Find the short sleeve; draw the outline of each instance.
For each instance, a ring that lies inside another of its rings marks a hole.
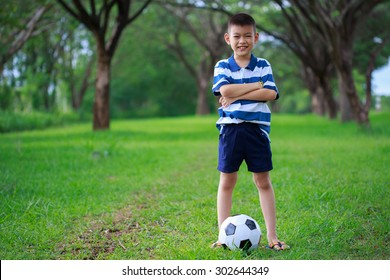
[[[261,73],[261,80],[263,83],[263,88],[274,90],[277,94],[276,99],[280,98],[279,97],[279,91],[275,83],[274,79],[271,65],[267,60],[263,60],[264,65],[263,66]]]
[[[212,90],[215,96],[220,96],[220,89],[223,85],[230,84],[229,80],[229,76],[231,76],[227,73],[229,72],[228,68],[226,68],[226,63],[222,62],[224,61],[219,61],[215,66],[214,70],[214,74]]]

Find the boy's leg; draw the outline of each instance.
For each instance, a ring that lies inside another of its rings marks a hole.
[[[267,230],[267,238],[269,244],[275,244],[281,248],[279,249],[285,249],[289,246],[280,242],[277,236],[276,231],[276,219],[275,198],[273,189],[271,181],[269,176],[269,172],[262,172],[260,173],[253,173],[254,182],[259,191],[260,203],[262,210]]]
[[[218,190],[217,200],[218,222],[218,227],[219,229],[223,221],[231,215],[232,199],[233,190],[237,181],[237,172],[230,173],[226,173],[220,172],[220,178]]]

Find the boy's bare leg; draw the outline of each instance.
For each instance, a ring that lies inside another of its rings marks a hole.
[[[263,172],[261,173],[253,173],[253,178],[259,192],[260,202],[267,230],[267,236],[269,244],[274,244],[280,242],[277,236],[276,231],[276,221],[275,198],[274,193],[269,175],[269,172]],[[283,245],[280,249],[284,249]],[[285,245],[286,249],[289,246]]]
[[[232,196],[235,185],[237,181],[237,172],[231,173],[226,173],[220,172],[220,180],[218,190],[217,200],[218,222],[219,229],[223,221],[231,215],[230,211],[232,206]]]

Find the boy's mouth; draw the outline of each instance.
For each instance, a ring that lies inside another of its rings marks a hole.
[[[247,46],[238,46],[238,49],[241,51],[243,51],[247,49]]]

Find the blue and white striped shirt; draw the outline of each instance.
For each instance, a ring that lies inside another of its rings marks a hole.
[[[238,66],[233,56],[227,59],[221,60],[217,63],[214,69],[214,77],[212,90],[215,96],[220,96],[220,90],[221,86],[229,84],[242,84],[262,81],[264,88],[270,89],[276,91],[277,95],[276,99],[279,99],[279,92],[274,80],[270,63],[264,59],[255,57],[252,53],[250,62],[246,68],[242,68]],[[236,124],[246,122],[258,123],[261,129],[270,134],[271,113],[266,103],[265,102],[249,100],[237,100],[225,108],[221,107],[218,109],[220,117],[217,122],[217,126],[219,129],[221,125],[228,124]]]

